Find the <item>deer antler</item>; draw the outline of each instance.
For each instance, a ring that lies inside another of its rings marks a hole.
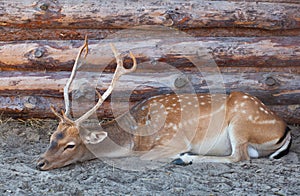
[[[78,68],[80,67],[81,63],[80,61],[79,61],[84,50],[85,49],[86,49],[84,57],[85,59],[88,53],[88,43],[87,36],[85,36],[85,40],[84,44],[79,51],[74,64],[70,77],[67,82],[64,88],[64,92],[65,110],[65,114],[68,118],[70,115],[70,106],[69,93],[69,89],[72,82],[74,80],[75,74]]]
[[[124,68],[123,64],[123,60],[121,56],[117,51],[117,50],[113,44],[110,44],[113,52],[116,59],[117,64],[117,68],[116,69],[109,87],[108,88],[101,97],[101,94],[97,91],[96,90],[97,96],[98,94],[99,99],[96,105],[91,109],[83,115],[78,119],[74,122],[78,125],[82,122],[90,117],[102,104],[108,97],[111,94],[116,82],[120,77],[121,76],[125,74],[130,73],[136,70],[137,64],[136,59],[132,53],[131,52],[129,53],[131,58],[132,58],[133,64],[131,68],[129,69]]]

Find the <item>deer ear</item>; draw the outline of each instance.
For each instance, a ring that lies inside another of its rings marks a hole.
[[[107,132],[101,131],[97,132],[91,132],[83,138],[85,144],[95,144],[99,143],[104,140],[107,136]]]

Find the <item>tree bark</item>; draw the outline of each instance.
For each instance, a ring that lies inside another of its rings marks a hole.
[[[201,50],[201,55],[211,56],[219,67],[225,69],[229,72],[233,71],[238,67],[247,67],[256,72],[258,68],[269,68],[272,72],[272,68],[278,68],[277,72],[281,70],[288,71],[299,72],[300,64],[300,37],[255,37],[249,38],[243,37],[239,38],[235,37],[226,38],[222,37],[212,38],[193,38],[188,36],[179,38],[168,38],[164,37],[155,39],[147,38],[148,37],[115,42],[117,48],[121,52],[128,53],[128,50],[132,51],[137,58],[140,58],[140,62],[147,61],[151,57],[161,62],[165,62],[171,64],[179,69],[189,69],[191,62],[184,59],[184,56],[172,52],[173,48],[180,47],[181,52],[189,51],[191,54],[196,52],[197,48]],[[79,48],[83,43],[83,41],[45,41],[41,40],[37,41],[0,42],[0,70],[4,71],[7,70],[40,71],[48,70],[49,71],[70,71],[74,63]],[[104,43],[114,42],[112,39],[104,42],[93,40],[89,40],[89,47],[90,51],[87,60],[87,64],[92,68],[97,68],[110,65],[109,70],[114,71],[110,64],[114,59],[110,47]],[[154,65],[152,69],[156,69]]]
[[[68,1],[35,1],[31,0],[15,1],[3,0],[0,5],[1,14],[0,15],[0,26],[5,27],[28,28],[43,28],[47,29],[51,28],[60,29],[89,29],[128,28],[141,25],[159,25],[170,26],[182,29],[199,28],[213,28],[217,27],[234,28],[259,28],[268,30],[289,29],[299,29],[300,25],[300,5],[294,1],[287,1],[290,3],[276,3],[285,1],[269,1],[251,2],[239,1],[235,2],[231,1],[200,1],[202,2],[178,0],[165,2],[166,1],[142,1],[144,2],[125,0],[117,0],[112,2],[92,0],[88,0],[83,3],[76,0]]]

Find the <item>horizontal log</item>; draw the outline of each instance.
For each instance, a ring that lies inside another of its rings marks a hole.
[[[28,0],[12,2],[8,0],[3,0],[0,5],[0,27],[33,28],[47,28],[45,29],[54,28],[59,29],[68,28],[87,29],[128,28],[141,25],[158,25],[171,26],[182,29],[193,28],[214,28],[218,27],[231,28],[255,28],[271,30],[286,29],[299,29],[300,25],[300,5],[297,3],[276,3],[284,1],[264,2],[251,2],[241,1],[237,2],[229,1],[186,1],[182,0],[168,1],[156,1],[152,0],[144,2],[127,0],[118,0],[110,2],[105,1],[89,0],[82,2],[76,0],[68,1],[40,1]]]
[[[122,77],[114,90],[113,99],[114,102],[126,102],[128,97],[130,106],[148,97],[159,94],[174,93],[190,93],[194,91],[196,93],[219,93],[233,91],[240,91],[247,92],[256,96],[268,105],[273,105],[274,111],[276,111],[291,123],[300,123],[299,109],[300,101],[300,75],[292,73],[245,73],[241,74],[237,73],[222,73],[222,77],[225,89],[222,89],[222,84],[218,84],[216,81],[220,80],[220,75],[209,73],[201,73],[163,72],[158,73],[136,73],[127,75]],[[53,105],[59,108],[63,108],[63,88],[70,73],[68,72],[33,73],[27,72],[0,72],[0,112],[13,117],[54,117],[47,108]],[[87,101],[96,97],[86,98],[89,96],[95,96],[95,87],[102,93],[106,90],[112,77],[112,73],[78,72],[74,82],[74,90],[72,94],[75,100],[87,99]],[[99,113],[100,117],[112,117],[112,112],[110,109],[110,103],[106,102]],[[126,111],[126,107],[119,107],[118,114]],[[188,89],[188,85],[185,81],[190,82],[192,86]],[[97,85],[100,77],[101,83]]]
[[[271,70],[273,66],[280,69],[276,71],[288,71],[299,72],[300,58],[300,36],[292,37],[254,37],[250,38],[244,37],[218,37],[214,38],[210,37],[201,37],[195,38],[187,36],[173,37],[167,37],[167,32],[154,31],[157,35],[150,35],[145,31],[134,31],[136,36],[124,41],[128,33],[120,32],[114,37],[120,37],[120,40],[111,39],[102,41],[92,40],[89,41],[89,53],[86,62],[91,68],[102,69],[111,64],[114,60],[110,47],[104,43],[114,42],[120,52],[128,53],[128,49],[133,52],[140,62],[151,61],[155,61],[164,62],[172,65],[177,68],[188,69],[193,66],[189,60],[184,60],[184,57],[196,53],[197,49],[201,50],[201,55],[211,55],[218,66],[225,69],[229,72],[235,67],[247,67],[256,72],[258,68],[266,67]],[[42,40],[38,41],[0,42],[0,70],[5,71],[5,70],[48,71],[70,71],[72,67],[79,48],[83,43],[83,41],[69,40],[71,41],[47,41]],[[174,52],[174,48],[178,48],[186,55],[181,55]],[[156,65],[150,69],[156,69]],[[125,38],[121,37],[125,34]]]
[[[59,108],[60,109],[64,110],[62,99],[48,97],[36,96],[20,96],[14,97],[4,96],[0,96],[0,106],[1,118],[19,118],[23,119],[38,118],[55,118],[55,115],[50,111],[50,105],[54,106],[59,112]],[[300,124],[300,104],[296,104],[294,105],[268,105],[269,108],[285,120],[288,124]],[[130,108],[138,102],[119,103],[120,107],[117,108],[117,111],[111,109],[111,104],[106,100],[98,111],[97,109],[97,115],[99,119],[103,119],[112,118],[116,117],[128,111],[128,107]],[[72,107],[72,113],[81,113],[86,112],[89,108],[79,110],[79,107]]]
[[[180,72],[175,69],[170,70],[169,66],[159,72],[147,73],[139,73],[139,70],[144,68],[138,68],[136,73],[122,76],[118,84],[115,89],[116,97],[122,98],[124,93],[133,91],[132,99],[137,101],[155,94],[163,94],[170,93],[174,90],[184,93],[192,92],[191,89],[197,93],[217,92],[218,93],[233,91],[241,91],[248,92],[260,98],[268,105],[273,105],[298,104],[300,99],[300,75],[296,73],[282,73],[278,72],[272,73],[267,72],[251,73],[233,73],[201,72],[196,73],[186,72]],[[70,74],[69,72],[51,72],[47,73],[35,72],[0,72],[0,95],[7,95],[11,96],[20,95],[25,95],[27,96],[36,95],[48,97],[62,98],[63,88]],[[105,91],[109,85],[112,78],[113,73],[89,72],[85,72],[79,71],[74,80],[74,90],[82,89],[92,89],[93,94],[96,87],[100,91]],[[84,96],[85,91],[79,92],[78,97]],[[193,88],[187,88],[190,83]]]

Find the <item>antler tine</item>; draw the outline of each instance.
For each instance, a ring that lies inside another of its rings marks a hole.
[[[78,53],[74,64],[72,70],[70,77],[67,82],[64,88],[64,92],[65,110],[65,114],[67,117],[70,116],[70,108],[69,93],[69,89],[73,80],[74,80],[75,75],[77,70],[80,65],[79,64],[79,60],[84,50],[85,49],[86,49],[84,57],[85,59],[88,53],[88,43],[87,36],[86,34],[84,45],[83,45]]]
[[[129,69],[124,68],[123,64],[123,60],[117,50],[113,44],[110,44],[113,52],[116,59],[117,65],[117,67],[114,74],[111,82],[108,88],[101,97],[101,94],[97,91],[96,90],[97,96],[98,94],[99,99],[96,105],[91,109],[83,115],[78,119],[74,122],[78,125],[82,122],[87,119],[99,108],[112,92],[112,91],[114,88],[116,82],[120,77],[121,76],[127,73],[130,73],[136,70],[137,64],[136,59],[132,53],[131,51],[130,54],[131,59],[132,57],[133,63],[133,64],[131,68]]]
[[[123,61],[120,55],[114,45],[114,44],[111,43],[110,45],[116,59],[117,63],[117,69],[121,69],[123,73],[124,71],[125,73],[120,74],[120,76],[127,73],[130,73],[136,70],[137,64],[135,56],[133,55],[131,51],[129,51],[130,57],[132,58],[133,62],[133,63],[132,67],[128,69],[124,68],[123,63]]]
[[[63,120],[63,116],[57,112],[56,111],[54,107],[54,106],[51,105],[50,108],[53,114],[58,117],[62,122]]]

